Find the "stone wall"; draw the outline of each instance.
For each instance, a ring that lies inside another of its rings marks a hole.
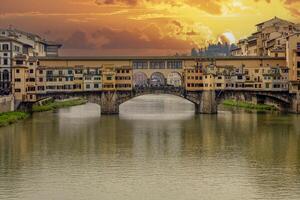
[[[14,97],[11,95],[7,96],[1,96],[0,99],[0,113],[14,111]]]

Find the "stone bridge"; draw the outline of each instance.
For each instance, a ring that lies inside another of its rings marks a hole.
[[[185,99],[191,102],[195,105],[195,113],[212,114],[217,113],[217,107],[224,99],[232,99],[250,101],[254,103],[262,103],[276,106],[279,110],[290,112],[299,113],[300,109],[300,105],[298,105],[299,99],[299,95],[293,95],[288,93],[288,91],[284,92],[258,91],[223,90],[213,90],[191,91],[187,91],[183,88],[177,87],[149,87],[145,88],[137,88],[130,91],[97,91],[99,92],[92,91],[65,93],[67,92],[55,93],[39,94],[37,99],[42,99],[52,97],[55,99],[63,99],[73,97],[79,97],[87,99],[88,102],[97,104],[101,106],[101,114],[119,114],[119,106],[123,103],[133,98],[144,95],[151,94],[168,94],[177,96]]]

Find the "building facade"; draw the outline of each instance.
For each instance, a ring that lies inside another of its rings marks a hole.
[[[261,23],[256,25],[257,31],[250,36],[246,38],[239,41],[237,45],[238,47],[232,50],[232,56],[259,56],[282,57],[286,57],[286,47],[287,37],[295,33],[300,32],[300,25],[276,17],[272,19]]]
[[[7,94],[11,93],[11,88],[12,78],[11,69],[13,65],[13,59],[20,55],[26,55],[30,57],[44,56],[45,57],[58,56],[58,50],[61,46],[60,44],[56,44],[52,42],[47,41],[41,38],[40,36],[33,34],[10,28],[8,29],[0,29],[0,95]]]
[[[131,91],[146,87],[166,87],[181,88],[187,91],[218,90],[273,91],[289,91],[289,69],[285,58],[257,57],[237,57],[207,58],[181,57],[96,57],[44,57],[36,58],[24,56],[17,56],[13,61],[13,90],[16,100],[34,102],[39,94],[43,94],[83,92],[114,91]]]

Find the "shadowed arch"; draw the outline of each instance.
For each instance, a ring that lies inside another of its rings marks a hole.
[[[134,87],[144,87],[148,86],[149,82],[148,84],[148,79],[147,75],[143,72],[137,72],[133,74],[133,83]]]
[[[160,72],[154,72],[150,77],[150,86],[165,86],[166,84],[166,79],[164,75]]]
[[[170,73],[169,73],[167,77],[167,84],[175,87],[182,87],[183,83],[183,79],[181,74],[178,72],[174,71]]]

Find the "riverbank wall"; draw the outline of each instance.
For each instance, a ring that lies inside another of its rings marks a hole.
[[[7,96],[0,96],[0,113],[9,112],[14,111],[14,99],[13,95],[9,95]]]

